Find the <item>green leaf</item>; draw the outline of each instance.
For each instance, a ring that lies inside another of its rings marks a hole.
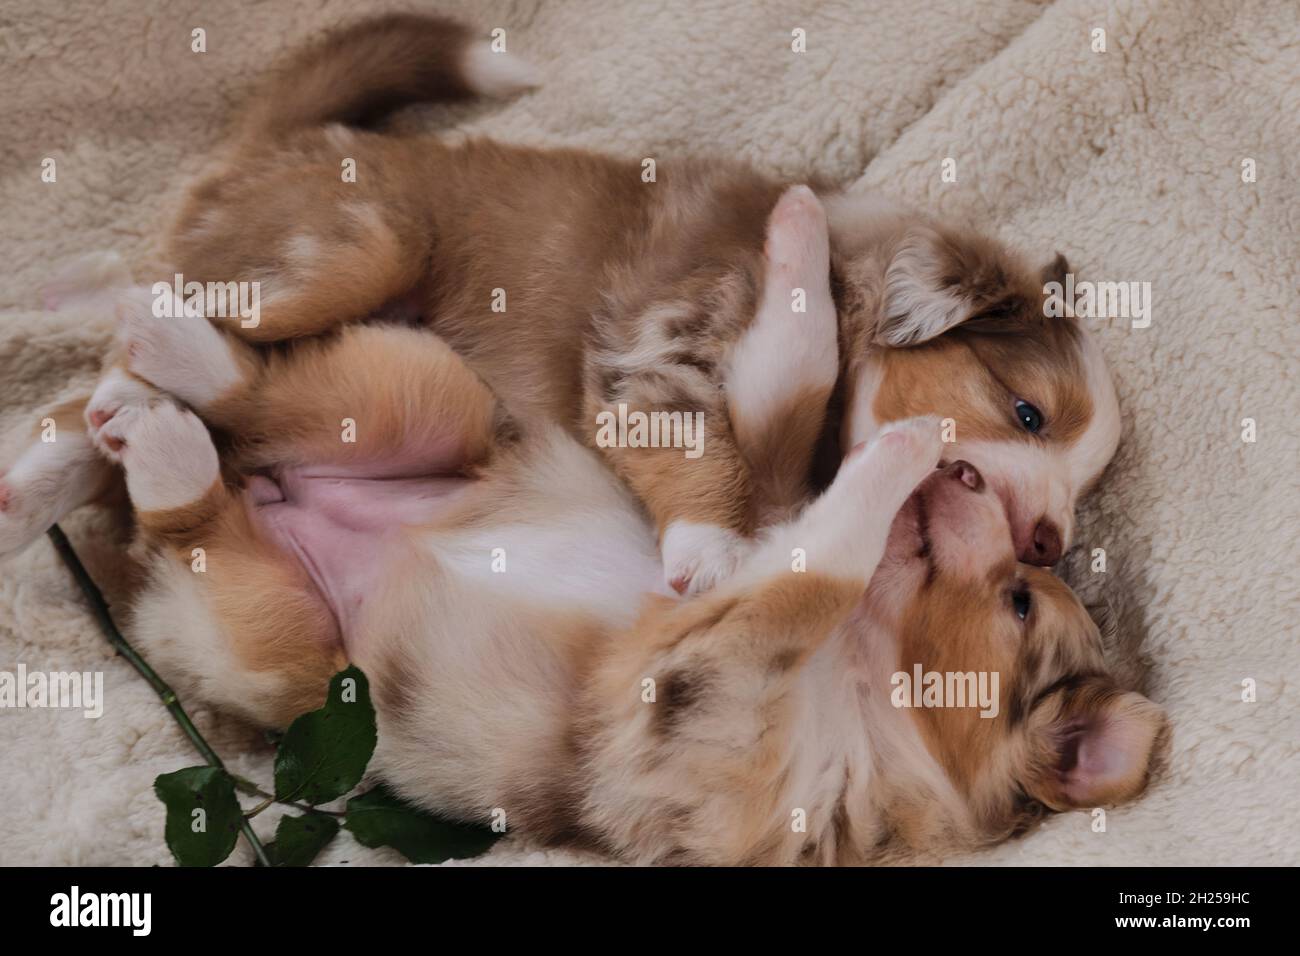
[[[223,770],[209,766],[199,766],[161,775],[154,780],[154,791],[167,808],[165,831],[166,843],[179,866],[214,866],[227,858],[235,845],[242,821],[242,811],[236,797],[233,782]]]
[[[317,813],[309,813],[302,816],[283,816],[278,823],[275,841],[267,847],[274,865],[282,867],[307,867],[338,832],[339,824],[335,817]]]
[[[325,705],[294,720],[281,741],[275,759],[275,798],[281,801],[300,801],[315,805],[334,800],[350,791],[361,779],[375,747],[377,737],[375,715],[368,691],[368,680],[358,668],[351,666],[332,677]]]
[[[485,826],[453,822],[441,819],[406,803],[383,786],[348,800],[345,826],[361,844],[368,847],[392,846],[414,863],[438,863],[450,859],[464,859],[478,856],[491,847],[501,835]]]

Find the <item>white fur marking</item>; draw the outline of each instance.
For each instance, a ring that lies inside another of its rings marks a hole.
[[[752,546],[750,541],[732,530],[709,524],[679,520],[671,522],[664,533],[661,547],[664,566],[664,580],[671,588],[673,580],[688,581],[684,595],[697,594],[711,589],[718,583],[730,576]]]
[[[1088,332],[1081,328],[1081,346],[1088,388],[1092,406],[1092,415],[1084,432],[1067,453],[1069,476],[1072,489],[1071,508],[1081,487],[1099,475],[1113,456],[1118,446],[1122,425],[1116,392],[1103,356],[1096,342]]]
[[[829,244],[825,216],[815,195],[806,186],[794,186],[781,197],[771,217],[767,242],[768,258],[762,300],[753,322],[731,353],[726,385],[732,414],[751,422],[769,421],[782,411],[782,405],[804,389],[831,389],[839,369],[836,316],[829,283]],[[791,292],[797,288],[805,290],[805,313],[793,312]]]
[[[882,557],[894,517],[915,488],[937,466],[943,447],[939,419],[935,416],[924,416],[887,424],[871,445],[846,459],[829,488],[795,521],[772,531],[751,559],[735,577],[736,586],[749,586],[767,578],[793,572],[792,553],[796,548],[805,552],[807,570],[838,577],[861,580],[865,589]]]
[[[466,48],[462,64],[463,76],[467,86],[477,95],[493,97],[504,96],[540,85],[540,78],[534,66],[508,52],[493,52],[489,43],[477,43]]]
[[[308,268],[316,264],[321,255],[322,245],[319,239],[311,234],[303,233],[289,237],[285,245],[284,255],[294,266]]]
[[[125,443],[120,455],[127,474],[127,485],[133,505],[139,511],[163,511],[192,504],[200,499],[219,478],[218,458],[206,428],[194,414],[166,402],[131,414],[119,413],[102,428],[105,435]]]
[[[85,433],[60,428],[53,442],[34,441],[0,479],[0,495],[4,496],[4,506],[0,513],[0,558],[18,553],[68,513],[87,501],[96,493],[105,477],[104,466]]]
[[[205,318],[185,315],[179,303],[174,303],[173,317],[154,316],[151,303],[133,302],[122,310],[119,337],[129,353],[128,363],[132,372],[163,390],[201,410],[241,383],[244,377],[235,357],[234,346]]]

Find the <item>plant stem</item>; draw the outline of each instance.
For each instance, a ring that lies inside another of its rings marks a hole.
[[[262,812],[275,802],[273,798],[269,797],[243,815],[249,820]]]
[[[346,816],[346,811],[330,810],[289,800],[281,800],[261,788],[244,781],[245,786],[241,787],[246,793],[266,798],[266,803],[274,802],[306,812],[335,816],[342,818]],[[250,816],[266,808],[262,804],[249,814]]]
[[[189,718],[175,693],[125,639],[114,623],[103,595],[76,554],[62,529],[56,523],[48,530],[48,534],[61,558],[86,596],[92,612],[110,644],[125,658],[153,689],[195,748],[209,765],[224,771],[224,764]],[[264,867],[272,865],[265,849],[247,818],[242,820],[241,828],[257,859]]]

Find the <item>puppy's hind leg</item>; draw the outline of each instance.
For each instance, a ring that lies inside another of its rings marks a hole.
[[[52,525],[80,506],[107,497],[120,482],[120,473],[98,453],[83,423],[82,415],[88,399],[80,396],[36,416],[31,440],[12,463],[0,470],[0,560],[21,552]]]
[[[167,248],[168,261],[176,274],[220,293],[226,307],[208,310],[208,317],[226,332],[245,341],[265,343],[316,335],[371,315],[416,289],[428,272],[431,241],[423,183],[424,145],[335,126],[301,133],[293,150],[244,154],[192,188]],[[339,167],[344,158],[357,166],[355,181],[343,181]]]
[[[319,704],[330,677],[347,664],[337,626],[303,569],[252,521],[244,501],[221,482],[216,450],[203,423],[191,412],[164,400],[126,407],[102,424],[100,440],[117,448],[143,540],[153,548],[148,565],[150,581],[134,607],[132,633],[141,648],[170,679],[174,674],[202,698],[263,724],[280,726]]]
[[[204,316],[187,315],[182,301],[169,295],[168,309],[156,310],[154,293],[139,287],[120,296],[117,305],[117,340],[127,368],[132,375],[175,397],[200,413],[208,423],[223,428],[236,428],[240,423],[229,415],[235,400],[255,383],[264,360],[253,347],[221,331]]]
[[[255,387],[221,405],[220,414],[238,422],[237,447],[241,465],[251,470],[278,465],[310,465],[340,475],[348,473],[389,478],[463,474],[486,461],[500,439],[510,433],[511,424],[489,388],[445,342],[430,332],[403,327],[358,325],[344,328],[336,338],[298,343],[269,360]]]
[[[84,421],[94,398],[82,395],[34,415],[30,435],[15,458],[0,466],[0,560],[22,551],[51,526],[82,505],[108,498],[122,485],[120,471],[96,449],[94,438],[95,427]],[[122,288],[130,284],[130,273],[120,255],[105,250],[71,260],[54,272],[41,291],[46,309],[56,311],[74,308],[111,310],[120,301]],[[110,369],[98,392],[102,400],[108,392],[130,384],[117,381],[117,376],[128,377],[119,369]],[[138,389],[147,391],[147,387],[137,382]]]

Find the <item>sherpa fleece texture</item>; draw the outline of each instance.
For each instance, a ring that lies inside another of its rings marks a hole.
[[[447,124],[517,142],[582,146],[666,162],[686,152],[740,157],[788,178],[816,175],[889,193],[945,216],[966,219],[1044,260],[1063,250],[1081,279],[1150,282],[1153,311],[1148,329],[1122,319],[1092,322],[1117,381],[1125,425],[1120,454],[1085,508],[1069,575],[1089,601],[1110,605],[1118,628],[1114,656],[1172,716],[1175,737],[1168,769],[1141,803],[1108,813],[1102,833],[1088,813],[1061,814],[1029,836],[959,862],[1075,864],[1295,864],[1300,861],[1298,538],[1297,380],[1300,207],[1300,7],[1289,0],[1056,0],[893,0],[792,3],[729,0],[490,0],[428,6],[507,33],[509,49],[539,65],[546,85],[514,102],[421,112],[408,122]],[[30,429],[42,405],[90,385],[109,333],[105,315],[39,312],[41,282],[72,256],[112,248],[139,266],[149,260],[178,189],[218,138],[228,109],[270,58],[316,30],[361,13],[349,0],[154,4],[127,0],[0,0],[1,88],[0,427]],[[150,789],[155,776],[199,761],[145,684],[107,649],[70,578],[44,540],[0,570],[0,669],[104,671],[107,701],[99,721],[64,710],[0,710],[0,864],[167,864],[162,808]],[[118,608],[127,596],[119,523],[85,512],[65,526]],[[256,731],[190,702],[196,722],[237,773],[269,782],[271,750]],[[526,864],[600,861],[505,840],[484,862]],[[397,863],[396,854],[359,847],[342,834],[321,862]],[[206,29],[207,53],[191,53],[191,30]],[[57,183],[41,182],[43,158],[57,161]],[[1090,571],[1092,549],[1106,550],[1106,572]],[[793,30],[806,30],[806,53],[791,52]],[[1255,419],[1257,441],[1242,441],[1244,418]],[[955,160],[956,182],[941,177],[944,159]],[[1244,680],[1255,681],[1255,702],[1242,701]],[[1094,30],[1105,29],[1105,52],[1094,51]]]

